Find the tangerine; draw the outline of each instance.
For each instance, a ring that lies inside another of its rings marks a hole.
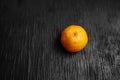
[[[86,44],[87,46],[88,40],[88,36],[86,31],[82,26],[76,25],[71,25],[67,27],[62,31],[61,36],[61,43],[65,49],[69,52],[78,52],[81,51],[84,47],[85,49]]]

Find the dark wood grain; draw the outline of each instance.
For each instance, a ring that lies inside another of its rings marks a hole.
[[[92,1],[82,0],[71,0],[67,1],[61,0],[57,1],[57,0],[46,1],[46,0],[42,1],[36,0],[12,0],[8,1],[6,0],[1,0],[0,3],[0,80],[120,80],[120,5],[120,1],[104,0],[105,1],[97,0]],[[80,25],[84,27],[88,33],[89,38],[89,42],[85,49],[75,54],[71,54],[63,49],[60,43],[60,36],[61,32],[64,28],[71,24],[76,24]]]

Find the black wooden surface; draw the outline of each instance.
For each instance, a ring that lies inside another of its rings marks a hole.
[[[101,1],[96,0],[92,1],[82,0],[51,0],[47,1],[45,0],[41,1],[37,0],[0,0],[0,80],[120,80],[120,2],[112,0],[99,0]],[[70,24],[74,24],[81,25],[85,28],[88,33],[89,38],[89,42],[85,49],[75,54],[71,54],[63,49],[59,41],[61,32],[64,28]]]

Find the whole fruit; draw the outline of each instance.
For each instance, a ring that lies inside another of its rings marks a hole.
[[[76,25],[71,25],[67,27],[62,31],[61,38],[61,43],[66,50],[70,52],[79,52],[80,51],[87,45],[88,41],[88,36],[86,31],[82,26]]]

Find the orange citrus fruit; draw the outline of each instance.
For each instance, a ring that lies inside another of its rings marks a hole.
[[[62,31],[61,36],[61,43],[66,50],[70,52],[79,52],[80,51],[87,45],[88,41],[88,37],[87,33],[83,27],[78,25],[71,25],[67,27]]]

